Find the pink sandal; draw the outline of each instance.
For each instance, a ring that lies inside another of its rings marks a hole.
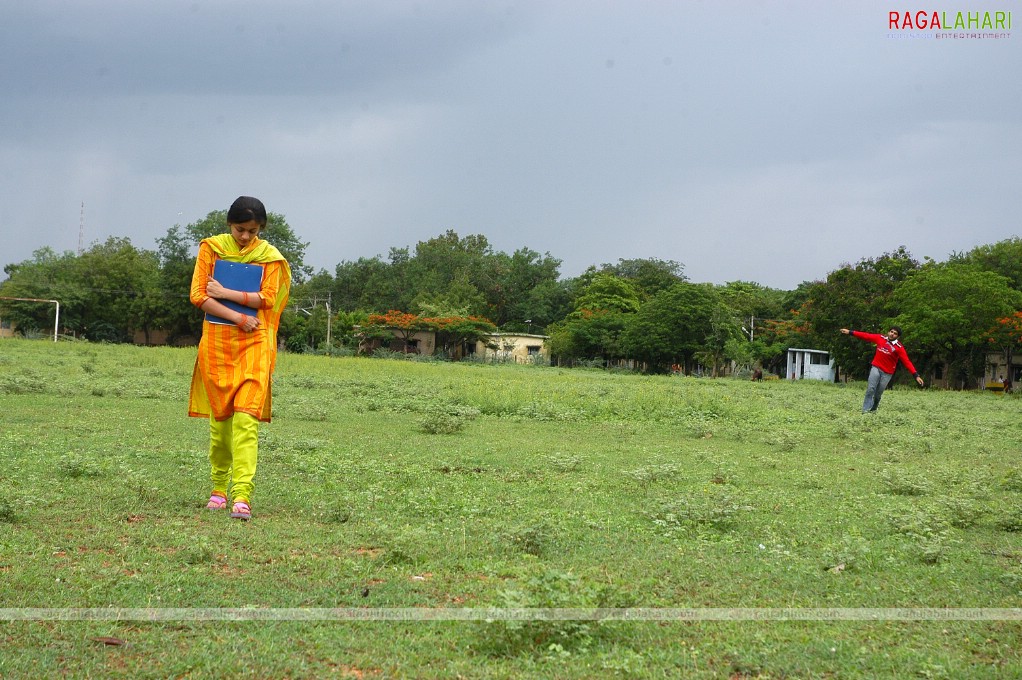
[[[247,502],[243,501],[235,501],[232,507],[230,517],[243,520],[251,520],[251,509]]]
[[[227,497],[216,492],[212,493],[208,502],[206,508],[210,510],[218,510],[225,509],[227,505]]]

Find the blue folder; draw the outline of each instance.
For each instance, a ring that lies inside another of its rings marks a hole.
[[[227,289],[246,292],[256,292],[260,291],[264,269],[262,265],[240,263],[219,259],[214,263],[213,278]],[[221,303],[237,312],[251,316],[255,313],[254,309],[229,300],[217,299]],[[205,316],[207,322],[234,326],[233,322],[207,312]]]

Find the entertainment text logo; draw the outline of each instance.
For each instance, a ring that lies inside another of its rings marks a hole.
[[[1006,31],[1012,29],[1012,13],[1008,11],[982,12],[954,12],[922,10],[914,12],[889,11],[889,29],[894,30],[941,30],[945,31],[972,30]]]
[[[967,40],[986,39],[1006,39],[1011,37],[1012,15],[1011,11],[948,11],[927,9],[910,11],[888,11],[888,37],[906,39],[963,39]]]

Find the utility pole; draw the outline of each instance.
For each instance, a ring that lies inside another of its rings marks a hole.
[[[332,291],[328,291],[328,300],[326,301],[327,321],[327,356],[330,357],[332,352],[331,341],[331,307]]]
[[[750,342],[754,342],[754,322],[755,320],[754,315],[750,317],[750,326],[747,328],[744,326],[741,327],[742,331],[748,333]]]
[[[83,252],[84,242],[84,226],[85,222],[84,213],[84,200],[81,204],[80,217],[80,225],[78,241],[77,255],[81,256]]]

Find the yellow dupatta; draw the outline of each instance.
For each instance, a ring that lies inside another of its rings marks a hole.
[[[231,234],[227,233],[207,238],[202,241],[208,245],[219,258],[231,261],[248,264],[265,264],[271,262],[282,262],[282,269],[278,289],[283,294],[279,294],[273,307],[274,316],[279,320],[280,313],[287,301],[289,294],[291,279],[291,271],[287,261],[276,247],[261,239],[257,239],[244,250],[239,249],[238,245]]]

